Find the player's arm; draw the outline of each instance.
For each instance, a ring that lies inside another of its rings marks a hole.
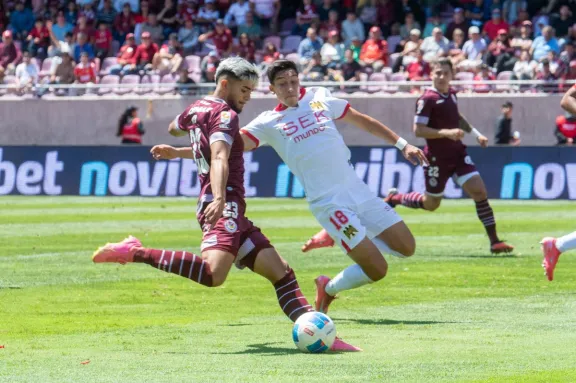
[[[179,121],[180,115],[178,115],[169,125],[168,130],[169,134],[176,137],[187,135],[188,133],[187,131],[180,128]]]
[[[449,139],[457,141],[463,138],[464,134],[462,130],[456,128],[452,129],[435,129],[428,127],[429,121],[436,103],[433,99],[422,97],[416,103],[416,107],[413,130],[416,137],[423,138],[427,140],[436,139]]]
[[[459,128],[465,132],[467,133],[471,133],[476,137],[479,144],[483,147],[487,147],[488,145],[488,139],[469,123],[461,113],[459,116]]]
[[[561,107],[566,111],[572,114],[572,115],[576,115],[576,85],[575,85],[568,90],[563,97],[561,101]]]
[[[258,147],[257,143],[244,132],[245,131],[240,130],[241,137],[243,141],[244,145],[244,151],[250,151],[254,150]]]
[[[154,159],[159,160],[169,160],[177,158],[190,159],[195,159],[194,153],[191,147],[181,147],[177,148],[164,144],[159,145],[155,145],[150,151]]]
[[[229,165],[228,161],[231,147],[226,141],[215,141],[210,146],[211,153],[210,174],[210,179],[212,192],[214,199],[208,206],[205,211],[206,220],[209,226],[213,226],[222,215],[226,201],[226,186],[229,174]]]
[[[407,143],[404,139],[399,136],[388,127],[375,119],[365,114],[361,113],[353,108],[349,107],[347,111],[344,112],[344,116],[340,119],[345,122],[353,125],[369,133],[386,141],[401,150],[406,159],[407,159],[415,165],[428,165],[428,162],[423,152],[419,149]]]

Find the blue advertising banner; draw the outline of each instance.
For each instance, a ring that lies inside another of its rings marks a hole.
[[[149,147],[116,146],[112,147],[89,146],[83,147],[6,146],[0,148],[0,195],[69,195],[92,196],[197,196],[200,190],[195,162],[190,160],[154,161],[149,154]],[[484,149],[475,147],[468,150],[486,184],[490,198],[515,199],[576,199],[576,150],[569,147],[496,147]],[[385,197],[389,188],[396,187],[402,192],[425,190],[423,170],[406,162],[397,149],[388,147],[352,147],[352,161],[357,173],[375,193]],[[304,197],[302,186],[271,148],[265,147],[245,154],[245,184],[247,197]],[[463,198],[466,194],[450,179],[445,190],[445,198]]]

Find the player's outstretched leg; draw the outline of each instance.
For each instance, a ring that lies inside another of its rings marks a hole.
[[[323,229],[316,234],[305,243],[302,247],[302,252],[307,252],[311,250],[321,248],[334,246],[334,241],[325,229]]]
[[[399,193],[396,188],[389,189],[388,195],[384,199],[390,206],[394,207],[398,205],[402,205],[409,208],[418,209],[425,209],[424,201],[426,196],[421,193],[417,192],[403,193]]]
[[[314,311],[301,291],[294,272],[287,263],[277,252],[274,248],[266,248],[248,255],[242,260],[242,264],[258,274],[266,278],[273,284],[279,304],[284,313],[290,320],[295,321],[303,314],[307,312]],[[330,349],[334,351],[362,351],[361,349],[345,342],[338,336]]]
[[[559,238],[547,237],[542,239],[541,244],[544,258],[542,264],[543,268],[545,269],[545,273],[549,281],[553,281],[554,271],[560,255],[564,252],[576,248],[576,232],[574,232]]]
[[[481,177],[478,174],[473,176],[462,185],[462,187],[467,194],[474,200],[478,217],[484,226],[490,241],[490,249],[492,253],[508,253],[513,251],[514,247],[500,240],[497,234],[495,216],[494,218],[494,213],[489,203],[485,186]]]
[[[131,236],[118,243],[109,243],[98,249],[93,255],[92,260],[96,263],[104,263],[108,262],[124,264],[129,263],[146,263],[163,271],[176,274],[208,287],[213,287],[221,285],[224,281],[234,259],[232,255],[218,250],[218,255],[219,261],[212,265],[208,260],[212,254],[209,254],[205,259],[201,256],[185,251],[176,251],[144,248],[141,243],[137,238]],[[224,254],[224,258],[219,256]]]

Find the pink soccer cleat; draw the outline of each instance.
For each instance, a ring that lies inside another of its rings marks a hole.
[[[315,303],[315,307],[316,311],[326,314],[328,311],[329,306],[335,297],[328,294],[325,290],[326,286],[331,279],[327,276],[321,275],[315,279],[317,289]]]
[[[352,345],[345,342],[340,338],[336,337],[330,349],[331,351],[358,352],[364,351],[360,348]]]
[[[334,241],[327,232],[327,231],[323,229],[315,235],[306,242],[302,247],[302,252],[307,252],[311,250],[321,248],[334,246]]]
[[[544,258],[541,266],[545,269],[545,274],[550,282],[553,278],[554,270],[558,261],[561,252],[557,249],[556,244],[556,238],[550,237],[546,237],[540,242]]]
[[[110,262],[124,264],[134,261],[134,248],[142,248],[142,243],[138,239],[132,236],[130,236],[118,243],[108,243],[95,251],[92,257],[93,263],[101,263]]]

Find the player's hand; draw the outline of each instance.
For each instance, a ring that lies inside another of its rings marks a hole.
[[[446,138],[456,141],[462,140],[464,136],[464,131],[460,130],[462,129],[448,129],[445,134]]]
[[[211,228],[215,226],[217,222],[222,216],[225,206],[225,200],[215,200],[209,204],[206,208],[204,212],[205,218],[205,225],[207,225],[207,231],[211,230]]]
[[[419,165],[426,166],[430,165],[423,151],[413,145],[407,144],[402,151],[404,157],[414,165]]]
[[[159,160],[168,160],[176,158],[179,158],[177,149],[169,145],[161,144],[162,145],[157,145],[153,147],[150,151],[154,159]]]
[[[477,140],[481,147],[486,148],[488,145],[488,140],[485,136],[481,135],[478,138],[477,136]]]

